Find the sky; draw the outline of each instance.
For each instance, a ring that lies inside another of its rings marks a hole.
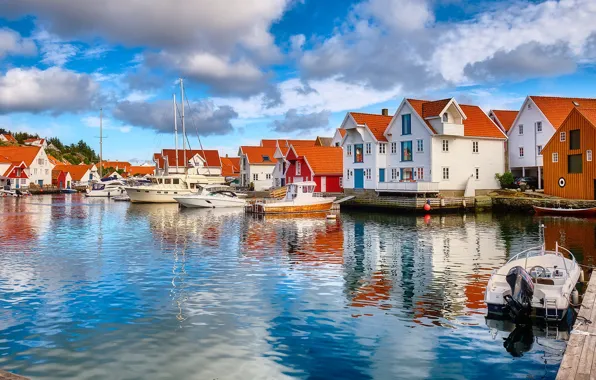
[[[183,79],[186,96],[185,116],[188,139],[192,148],[201,146],[234,156],[240,145],[257,145],[262,138],[312,138],[333,135],[348,111],[379,113],[383,107],[394,112],[404,97],[433,100],[453,96],[461,103],[478,105],[484,109],[518,109],[527,95],[593,97],[596,86],[596,0],[539,1],[535,0],[171,0],[3,0],[0,9],[0,127],[15,131],[26,131],[72,143],[82,139],[99,150],[99,113],[103,109],[104,158],[141,162],[150,160],[154,152],[174,147],[174,122],[173,93],[177,98],[178,127],[181,113],[179,77]]]

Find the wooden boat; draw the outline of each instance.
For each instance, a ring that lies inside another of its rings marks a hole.
[[[328,212],[331,208],[336,197],[320,197],[315,195],[314,190],[317,183],[310,181],[294,183],[287,185],[287,192],[285,197],[281,200],[267,199],[247,206],[247,212],[262,214],[278,214],[301,213],[324,212]]]
[[[581,208],[577,209],[567,208],[553,208],[545,207],[533,206],[534,210],[537,215],[555,215],[562,216],[585,217],[591,217],[596,216],[596,208]]]

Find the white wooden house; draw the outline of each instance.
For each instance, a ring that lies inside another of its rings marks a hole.
[[[274,157],[277,147],[240,146],[238,154],[240,157],[240,185],[243,187],[249,187],[252,183],[254,186],[254,190],[259,191],[265,190],[273,187],[273,172],[276,165],[276,161]]]
[[[28,187],[30,183],[40,186],[52,184],[52,173],[53,166],[49,159],[43,147],[39,146],[10,146],[6,147],[0,147],[0,156],[4,157],[12,162],[19,163],[24,162],[26,166],[25,171],[27,175],[27,179],[21,179],[21,187]]]

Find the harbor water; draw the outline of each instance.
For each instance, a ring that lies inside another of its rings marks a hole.
[[[545,224],[544,239],[551,248],[557,241],[571,250],[582,264],[595,265],[596,221],[567,218],[538,218],[523,215],[483,214],[431,216],[344,212],[330,221],[322,215],[255,217],[237,210],[184,210],[174,204],[156,205],[131,204],[103,199],[87,199],[77,194],[0,199],[0,369],[37,379],[452,379],[554,379],[565,348],[565,330],[539,328],[521,331],[502,321],[487,320],[483,294],[489,274],[517,252],[541,242],[539,225]]]

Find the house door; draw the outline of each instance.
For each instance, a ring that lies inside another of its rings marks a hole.
[[[321,179],[321,192],[325,192],[327,191],[326,184],[326,176],[322,176]]]
[[[380,168],[379,171],[379,182],[385,182],[385,168]]]
[[[285,186],[285,181],[286,183],[285,178],[281,178],[281,185],[282,187]]]
[[[364,176],[363,169],[354,169],[354,188],[357,189],[363,189],[364,187]]]
[[[43,185],[43,180],[38,180],[38,184],[41,188]]]

